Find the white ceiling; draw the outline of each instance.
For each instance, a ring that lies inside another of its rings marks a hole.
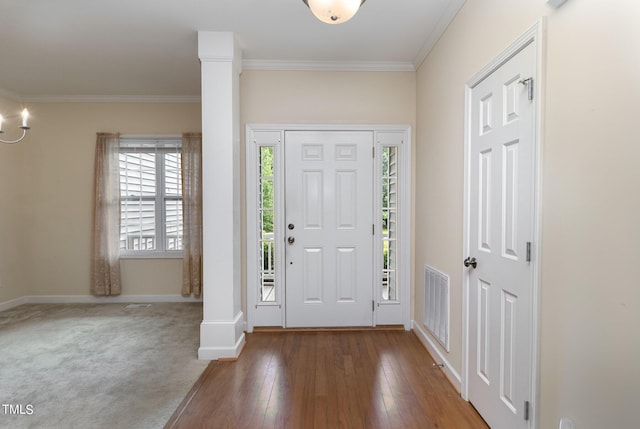
[[[197,30],[234,32],[242,49],[245,68],[302,68],[367,69],[407,70],[419,64],[465,0],[367,0],[353,20],[340,25],[328,25],[316,20],[301,0],[0,0],[0,95],[29,100],[98,96],[163,97],[197,97],[200,93],[200,67],[197,55]]]

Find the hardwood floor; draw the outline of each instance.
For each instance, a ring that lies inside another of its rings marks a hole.
[[[412,332],[370,330],[366,331],[304,332],[264,332],[248,334],[244,351],[236,362],[212,362],[166,425],[165,429],[226,428],[357,428],[484,429],[489,428],[469,403],[462,400]]]

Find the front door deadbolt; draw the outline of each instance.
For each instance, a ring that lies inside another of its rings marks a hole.
[[[474,268],[474,270],[477,266],[477,262],[475,257],[468,257],[463,262],[465,267],[469,267],[470,266]]]

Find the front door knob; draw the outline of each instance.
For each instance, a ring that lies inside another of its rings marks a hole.
[[[464,266],[467,267],[471,266],[472,267],[475,269],[477,266],[477,262],[475,257],[467,257],[464,261]]]
[[[295,238],[291,236],[287,238],[287,240],[290,245],[294,243],[295,242]]]

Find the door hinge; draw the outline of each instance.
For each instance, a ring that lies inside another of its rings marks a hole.
[[[526,245],[526,262],[531,262],[531,242],[527,242]]]
[[[376,311],[375,310],[375,302],[376,301],[372,300],[372,312]]]
[[[525,401],[524,404],[524,420],[527,421],[529,420],[530,416],[530,403],[529,401]]]
[[[375,147],[376,146],[372,147],[372,158],[375,158]]]
[[[527,89],[527,97],[529,101],[533,100],[534,96],[534,82],[532,77],[524,79],[522,79],[518,82],[525,85]]]
[[[375,235],[375,224],[372,224],[372,235]]]

